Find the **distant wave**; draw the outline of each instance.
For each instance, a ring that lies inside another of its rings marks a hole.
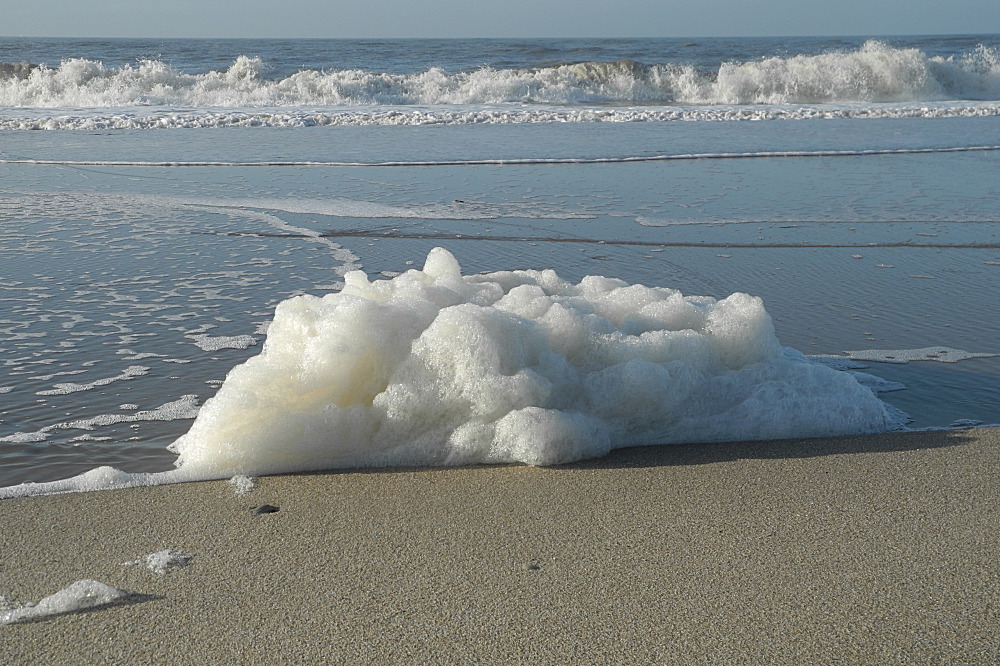
[[[437,68],[410,75],[348,70],[304,70],[284,78],[270,79],[265,61],[241,55],[227,70],[187,75],[159,60],[144,60],[131,67],[107,68],[100,62],[83,59],[67,59],[57,67],[19,65],[0,68],[0,106],[19,108],[106,108],[113,107],[226,108],[351,107],[375,105],[404,106],[503,105],[666,105],[717,106],[882,103],[925,103],[949,100],[1000,101],[1000,50],[982,45],[961,57],[930,57],[916,48],[897,48],[872,40],[856,50],[723,63],[716,71],[702,71],[684,63],[644,64],[629,60],[579,63],[533,69],[481,69],[453,74]]]

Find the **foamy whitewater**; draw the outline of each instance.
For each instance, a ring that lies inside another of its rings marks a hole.
[[[303,294],[278,305],[261,353],[231,371],[217,394],[202,407],[189,432],[169,446],[178,454],[178,470],[157,475],[124,475],[105,469],[74,480],[0,490],[0,496],[100,487],[365,466],[506,463],[554,465],[602,455],[615,448],[640,445],[770,439],[879,432],[899,427],[905,420],[854,378],[780,346],[761,300],[739,292],[719,301],[592,275],[573,285],[551,271],[515,271],[463,276],[456,258],[440,247],[430,252],[423,270],[412,269],[393,279],[371,281],[361,270],[347,273],[343,290],[320,297]]]
[[[376,125],[696,120],[837,117],[946,117],[1000,114],[1000,48],[980,43],[960,54],[932,55],[917,47],[896,46],[880,40],[813,53],[788,55],[783,40],[750,40],[738,53],[761,51],[759,58],[713,62],[678,40],[623,40],[633,47],[607,53],[617,60],[553,63],[524,49],[519,67],[475,66],[458,59],[459,70],[436,66],[416,71],[400,71],[400,61],[385,62],[386,70],[346,67],[336,59],[328,68],[289,68],[289,64],[240,53],[226,69],[187,72],[184,65],[149,57],[116,65],[83,57],[62,58],[58,63],[0,63],[0,129],[83,129],[253,126]],[[332,51],[350,60],[349,43],[331,43]],[[640,62],[644,57],[671,58],[666,62]],[[304,41],[290,48],[295,52],[310,46]],[[570,39],[567,51],[582,50]],[[51,109],[73,109],[53,114]]]

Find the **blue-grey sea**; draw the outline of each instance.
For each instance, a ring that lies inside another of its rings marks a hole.
[[[433,247],[449,249],[467,273],[546,268],[573,282],[593,274],[720,299],[738,291],[762,297],[780,343],[843,372],[861,371],[881,399],[909,415],[908,428],[945,428],[1000,422],[1000,35],[922,37],[477,40],[102,40],[0,38],[0,486],[68,477],[103,464],[140,473],[169,469],[177,457],[166,447],[184,433],[233,368],[262,350],[276,305],[295,295],[337,292],[349,271],[362,270],[374,281],[420,267]]]

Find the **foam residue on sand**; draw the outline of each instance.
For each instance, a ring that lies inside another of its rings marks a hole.
[[[37,621],[54,616],[83,611],[121,602],[131,597],[132,593],[115,588],[95,580],[82,579],[59,591],[42,599],[36,604],[29,604],[9,610],[0,610],[0,625]]]
[[[144,556],[138,560],[125,563],[127,565],[142,565],[147,567],[152,573],[162,575],[167,573],[177,568],[188,566],[191,562],[194,556],[182,552],[169,549],[165,549]]]
[[[244,496],[249,494],[257,487],[254,478],[243,475],[236,475],[229,479],[229,483],[233,486],[235,494],[239,496]]]

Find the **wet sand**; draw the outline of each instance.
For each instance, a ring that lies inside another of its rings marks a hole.
[[[13,664],[194,663],[523,663],[528,664],[753,663],[821,664],[998,663],[1000,652],[1000,428],[812,440],[628,449],[594,461],[554,468],[508,467],[362,471],[260,478],[251,494],[240,495],[225,481],[0,501],[0,595],[11,601],[36,601],[79,580],[90,578],[137,593],[132,603],[0,628],[0,662]],[[160,575],[130,562],[166,548],[193,555],[190,565]],[[278,512],[256,514],[252,506],[276,505]]]

